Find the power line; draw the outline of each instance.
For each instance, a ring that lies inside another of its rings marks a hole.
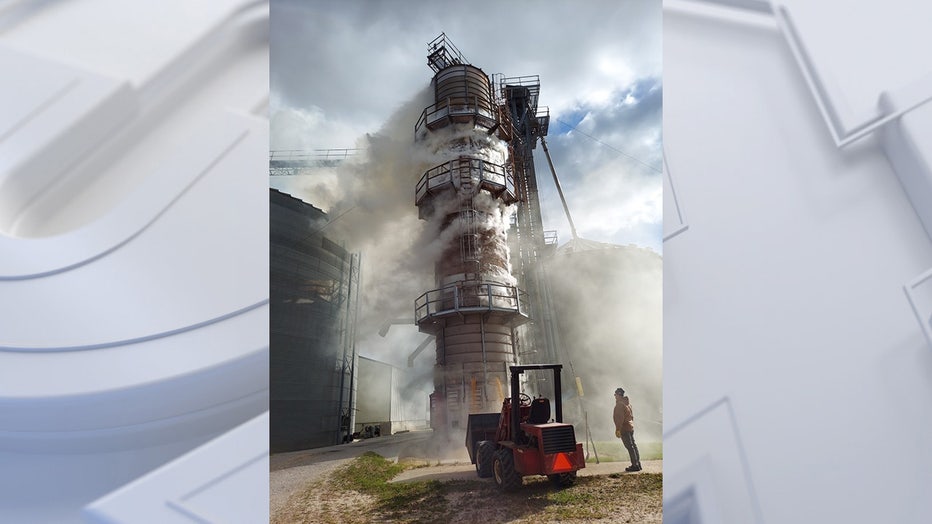
[[[555,119],[560,123],[571,129],[571,131],[575,131],[608,148],[637,162],[658,173],[662,173],[662,169],[651,165],[633,156],[610,145],[605,143],[590,135],[563,121],[559,119]]]

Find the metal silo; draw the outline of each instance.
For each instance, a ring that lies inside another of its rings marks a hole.
[[[523,294],[511,272],[510,256],[506,235],[517,198],[513,169],[509,163],[508,146],[500,137],[500,111],[490,78],[480,69],[467,63],[460,53],[442,36],[430,44],[429,64],[436,73],[433,80],[435,102],[424,110],[415,127],[415,139],[443,158],[443,162],[427,170],[421,177],[416,189],[416,200],[420,218],[436,224],[443,247],[435,267],[435,288],[426,292],[416,300],[416,322],[421,331],[436,336],[437,366],[431,403],[431,426],[439,432],[464,427],[467,413],[498,411],[508,383],[507,367],[516,362],[515,328],[528,320]]]
[[[289,195],[270,188],[270,363],[270,443],[272,452],[290,451],[338,444],[349,439],[353,431],[356,384],[356,368],[355,329],[359,282],[359,255],[349,251],[320,231],[329,218],[322,210]]]

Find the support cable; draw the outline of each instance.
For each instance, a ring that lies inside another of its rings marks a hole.
[[[575,131],[592,140],[612,150],[633,160],[658,173],[662,173],[662,169],[649,164],[633,156],[610,145],[605,143],[590,135],[563,121],[559,119],[555,119],[560,123],[570,128],[571,131]]]

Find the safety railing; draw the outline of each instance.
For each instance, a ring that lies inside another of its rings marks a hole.
[[[537,136],[545,136],[548,134],[550,117],[548,106],[538,107],[535,115],[536,119]]]
[[[540,80],[539,75],[525,75],[527,76],[507,77],[502,76],[498,79],[501,93],[503,98],[507,99],[511,97],[510,91],[516,88],[527,88],[528,105],[532,110],[536,110],[540,91]]]
[[[431,168],[423,174],[416,187],[416,204],[420,205],[425,197],[448,188],[458,189],[468,187],[485,189],[494,195],[499,196],[508,204],[516,202],[515,182],[513,173],[504,166],[476,158],[466,157],[461,157]]]
[[[419,134],[422,128],[426,126],[431,131],[455,123],[467,123],[472,122],[487,129],[494,129],[498,122],[497,114],[489,105],[488,101],[483,99],[484,104],[480,104],[480,100],[478,96],[464,97],[449,98],[437,102],[426,108],[420,116],[415,126],[415,135]]]
[[[270,163],[280,162],[295,163],[303,163],[321,161],[330,161],[345,160],[358,154],[363,149],[355,148],[343,148],[339,149],[290,150],[271,150],[269,156]]]
[[[440,35],[428,44],[428,64],[435,73],[443,69],[452,65],[465,64],[469,63],[460,51],[455,47],[450,39],[443,32]]]
[[[431,317],[459,313],[494,311],[522,314],[522,305],[526,299],[526,293],[513,286],[491,283],[460,283],[428,291],[415,300],[415,319],[418,324]]]

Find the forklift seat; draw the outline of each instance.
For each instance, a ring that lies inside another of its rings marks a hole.
[[[545,424],[550,420],[551,408],[549,399],[545,398],[537,398],[532,401],[530,408],[530,411],[527,422],[531,424]]]

